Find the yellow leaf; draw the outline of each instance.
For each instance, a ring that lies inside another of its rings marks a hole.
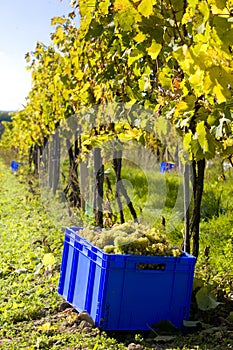
[[[224,0],[220,0],[222,1],[213,1],[211,5],[211,11],[213,15],[223,16],[225,19],[225,16],[229,15],[229,10],[225,7],[226,3],[226,1]]]
[[[37,330],[45,332],[53,330],[57,329],[56,328],[55,326],[51,326],[51,323],[49,322],[47,322],[45,323],[37,328],[39,329]]]
[[[68,323],[75,323],[73,322],[77,321],[78,317],[78,314],[76,313],[71,313],[67,315],[66,319]]]
[[[194,90],[196,86],[203,86],[203,79],[204,73],[201,69],[197,67],[197,69],[196,69],[194,74],[190,75],[189,80],[189,81],[192,86],[193,84]]]
[[[135,41],[139,43],[144,41],[146,39],[146,35],[141,32],[139,32],[134,38]]]
[[[159,77],[158,75],[159,81],[159,83],[165,88],[170,90],[174,90],[173,89],[172,72],[168,66],[164,66],[164,67],[159,73]]]
[[[204,1],[200,1],[202,2],[199,2],[198,6],[200,11],[202,14],[204,18],[205,23],[209,18],[210,13],[209,9],[209,5]]]
[[[193,72],[193,68],[195,64],[194,61],[194,60],[187,45],[185,44],[180,48],[173,52],[173,56],[176,58],[183,70],[187,73]]]
[[[58,73],[56,73],[54,77],[54,83],[55,85],[59,82],[60,78],[60,74]]]
[[[42,261],[44,266],[46,267],[51,266],[53,266],[56,262],[56,260],[53,254],[51,253],[46,253],[44,256]]]
[[[190,131],[188,134],[187,132],[184,136],[183,142],[184,150],[189,151],[191,147],[192,135],[192,134]]]
[[[99,5],[100,12],[104,15],[108,14],[108,12],[109,0],[102,0]]]
[[[194,138],[197,139],[204,153],[209,151],[208,141],[206,135],[205,125],[204,121],[202,121],[197,124],[195,136]]]
[[[131,51],[129,56],[128,57],[128,66],[132,65],[133,63],[143,57],[143,55],[139,50],[135,49]]]
[[[88,17],[91,16],[92,12],[95,8],[96,4],[96,0],[79,0],[79,10],[81,17],[88,16]]]
[[[25,59],[27,63],[30,62],[30,53],[28,53],[25,55]]]
[[[179,101],[176,105],[176,109],[174,113],[174,116],[180,116],[181,113],[187,110],[188,110],[188,106],[186,102],[184,101]]]
[[[226,97],[224,96],[222,91],[223,89],[221,85],[216,81],[216,83],[213,89],[213,92],[216,96],[218,103],[220,104],[226,101]]]
[[[139,6],[138,5],[138,10],[143,16],[148,18],[149,16],[153,14],[153,5],[152,0],[142,0]]]
[[[98,85],[96,85],[94,89],[94,95],[97,102],[100,98],[101,98],[103,94],[102,87]]]
[[[57,24],[64,24],[66,20],[67,19],[60,17],[55,17],[51,19],[51,25],[54,26]]]
[[[56,36],[58,40],[62,41],[64,37],[64,32],[62,26],[58,26],[56,32]]]
[[[75,72],[75,78],[76,76],[77,80],[82,80],[84,75],[84,74],[80,69],[79,72],[78,70],[76,74]]]
[[[130,4],[128,0],[123,1],[121,0],[115,0],[114,5],[114,11],[116,12],[120,11],[125,10],[130,7]]]
[[[162,48],[162,45],[158,43],[153,39],[152,42],[151,46],[148,48],[147,49],[148,54],[150,55],[152,59],[156,59],[160,52]]]
[[[203,88],[204,82],[204,71],[196,67],[195,68],[195,73],[190,75],[188,80],[190,84],[193,89],[196,96],[196,97],[202,95],[204,87]]]

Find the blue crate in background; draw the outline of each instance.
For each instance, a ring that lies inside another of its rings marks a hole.
[[[107,254],[80,236],[81,228],[70,227],[66,229],[64,243],[58,293],[79,312],[86,310],[92,318],[96,326],[104,330],[148,330],[157,322],[169,320],[177,328],[183,328],[183,320],[188,320],[189,316],[194,270],[196,258],[186,253],[179,257],[157,256],[148,256]],[[141,269],[141,264],[147,265],[148,269]]]
[[[11,162],[11,171],[14,172],[18,170],[19,168],[19,163],[13,160]]]
[[[167,172],[170,172],[175,166],[175,164],[173,163],[165,162],[161,162],[160,167],[160,172],[163,174]]]

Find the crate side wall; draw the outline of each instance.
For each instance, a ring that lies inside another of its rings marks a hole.
[[[79,232],[68,228],[65,237],[63,257],[59,287],[59,293],[79,311],[86,310],[94,320],[96,326],[106,330],[148,330],[156,323],[162,320],[170,320],[177,328],[181,328],[183,320],[188,320],[190,307],[195,260],[192,256],[185,254],[181,257],[144,256],[107,254],[81,237]],[[143,270],[139,269],[140,264],[158,266],[158,270]]]

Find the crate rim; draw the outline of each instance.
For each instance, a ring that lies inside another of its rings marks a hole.
[[[68,229],[82,240],[87,243],[88,246],[92,246],[102,254],[106,255],[107,256],[114,256],[118,257],[122,256],[129,257],[141,258],[154,257],[169,259],[173,258],[176,262],[177,261],[180,259],[192,259],[196,261],[196,257],[195,256],[180,249],[182,253],[182,255],[177,257],[170,255],[147,255],[127,254],[123,254],[107,253],[101,248],[97,246],[91,242],[87,239],[77,233],[83,229],[83,227],[71,226],[67,226],[65,232],[64,231],[64,236],[68,235],[67,234],[67,229]],[[173,247],[176,248],[178,247]]]

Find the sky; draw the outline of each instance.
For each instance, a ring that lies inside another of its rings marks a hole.
[[[50,22],[53,17],[65,15],[72,11],[69,0],[0,0],[0,111],[14,111],[22,109],[25,104],[25,99],[31,87],[31,73],[26,70],[26,64],[25,57],[26,53],[34,50],[38,41],[48,45],[50,42],[50,33],[54,32]]]

